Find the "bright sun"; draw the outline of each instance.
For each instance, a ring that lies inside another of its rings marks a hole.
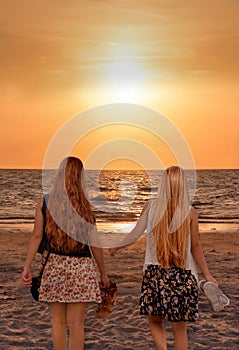
[[[95,104],[114,103],[131,103],[138,104],[147,103],[151,97],[150,92],[151,90],[149,84],[152,73],[147,69],[142,60],[137,54],[138,48],[131,45],[127,45],[125,42],[113,43],[109,42],[106,46],[106,49],[103,55],[99,58],[98,62],[94,65],[95,73],[94,85],[85,91],[85,95],[88,101],[89,100]]]
[[[128,102],[139,102],[142,97],[143,93],[142,84],[144,80],[146,75],[135,62],[131,61],[120,61],[114,62],[108,64],[106,70],[106,87],[109,89],[111,97],[121,101]]]

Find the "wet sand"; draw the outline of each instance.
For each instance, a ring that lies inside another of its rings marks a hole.
[[[28,289],[22,287],[21,276],[27,244],[31,228],[0,228],[0,289],[1,311],[0,324],[1,332],[0,349],[36,349],[40,350],[53,349],[51,338],[51,324],[48,305],[44,303],[35,302],[32,298]],[[146,318],[138,313],[138,303],[140,292],[144,254],[144,237],[138,242],[121,252],[112,259],[105,250],[105,259],[108,272],[111,278],[118,284],[118,295],[115,307],[111,315],[105,319],[96,319],[96,304],[90,304],[87,311],[85,326],[85,349],[104,350],[151,350],[155,349],[148,327]],[[219,281],[221,289],[230,299],[230,305],[218,313],[213,312],[211,305],[204,295],[200,294],[199,304],[200,318],[198,322],[188,325],[189,350],[199,350],[203,349],[218,350],[224,349],[235,350],[239,348],[239,332],[238,328],[239,312],[238,306],[239,298],[238,270],[239,262],[239,250],[238,245],[239,229],[225,229],[221,230],[209,228],[201,232],[201,239],[206,258],[210,269],[215,278]],[[173,349],[173,339],[170,324],[165,321],[165,327],[167,331],[169,350]],[[34,268],[33,272],[37,273],[39,266],[39,257],[34,260]]]

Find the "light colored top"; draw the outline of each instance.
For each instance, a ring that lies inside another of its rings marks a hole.
[[[152,225],[153,218],[154,206],[155,200],[151,200],[149,205],[150,205],[148,216],[146,232],[146,249],[144,266],[144,270],[146,269],[147,265],[160,265],[159,261],[157,259],[155,245],[154,236],[151,225]],[[198,281],[198,277],[197,266],[191,252],[191,235],[189,231],[186,248],[186,262],[185,267],[187,270],[191,270],[191,273],[195,276],[197,281]]]

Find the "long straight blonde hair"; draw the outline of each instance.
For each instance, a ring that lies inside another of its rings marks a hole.
[[[155,244],[157,258],[161,267],[166,268],[176,267],[185,268],[186,247],[187,237],[189,232],[190,218],[190,201],[186,178],[183,169],[177,166],[173,166],[165,170],[159,188],[158,194],[155,205],[153,219],[153,229]]]
[[[81,160],[75,157],[66,157],[61,163],[57,171],[55,179],[49,196],[49,200],[47,204],[46,217],[46,226],[45,230],[49,241],[51,249],[67,253],[78,251],[87,243],[87,236],[92,226],[95,227],[95,221],[92,209],[84,190],[83,167]]]

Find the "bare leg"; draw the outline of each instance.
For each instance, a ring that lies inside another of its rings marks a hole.
[[[154,340],[154,342],[158,350],[165,350],[167,349],[166,340],[166,334],[163,327],[162,322],[162,318],[158,316],[155,316],[149,315],[148,318],[149,325],[152,336]]]
[[[52,318],[52,334],[54,349],[57,350],[65,350],[66,348],[66,304],[62,303],[54,302],[55,303],[50,303],[50,307]]]
[[[68,303],[67,306],[67,323],[69,326],[69,350],[83,350],[84,348],[84,320],[87,303],[83,303],[78,302],[80,303]]]
[[[186,323],[182,321],[183,322],[173,322],[171,323],[174,335],[174,349],[177,350],[187,350],[188,348],[188,343],[187,330]]]

